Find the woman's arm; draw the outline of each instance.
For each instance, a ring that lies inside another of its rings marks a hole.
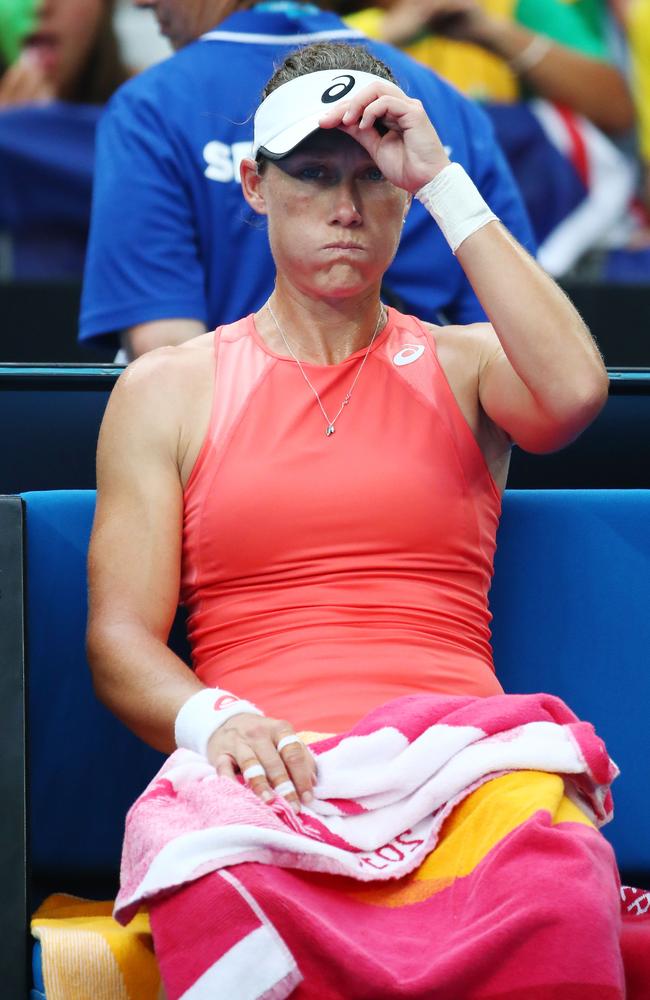
[[[120,379],[110,399],[99,437],[97,507],[89,554],[89,608],[87,651],[98,698],[141,738],[167,754],[175,749],[175,719],[182,706],[204,687],[189,668],[166,645],[178,602],[180,574],[183,496],[180,474],[181,424],[180,413],[187,412],[190,387],[183,383],[183,372],[188,358],[172,348],[153,352],[132,365]],[[242,712],[227,720],[208,742],[207,757],[221,775],[232,778],[251,763],[262,763],[265,773],[248,783],[259,796],[269,796],[270,789],[291,780],[303,800],[310,795],[315,764],[306,748],[298,742],[289,743],[281,753],[276,748],[281,738],[295,735],[290,723]],[[285,796],[297,808],[297,794],[290,790]]]
[[[607,399],[608,377],[599,352],[588,329],[566,295],[499,223],[490,223],[467,238],[459,247],[456,254],[493,326],[485,331],[485,345],[480,364],[478,389],[481,406],[493,422],[507,432],[516,443],[528,451],[543,452],[554,450],[570,442],[596,417]]]
[[[175,411],[168,401],[174,398],[174,380],[167,359],[151,356],[128,369],[118,382],[109,402],[99,437],[97,464],[97,506],[89,553],[89,610],[87,644],[95,689],[101,700],[145,741],[167,753],[174,749],[174,719],[182,704],[202,686],[188,667],[166,647],[167,638],[176,610],[179,595],[182,494],[176,454],[178,435]]]
[[[321,118],[321,127],[340,127],[365,147],[390,182],[439,206],[436,215],[493,326],[485,328],[485,347],[476,373],[479,401],[490,419],[523,448],[533,451],[552,451],[571,440],[592,421],[606,401],[608,386],[606,369],[586,326],[564,293],[503,227],[488,211],[471,181],[459,166],[451,164],[420,102],[409,98],[393,85],[383,82],[365,89],[355,98],[342,102]],[[373,125],[380,119],[387,130],[381,135]],[[429,197],[421,191],[426,186]]]

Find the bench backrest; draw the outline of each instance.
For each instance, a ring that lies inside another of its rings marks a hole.
[[[647,668],[650,646],[650,491],[514,491],[506,494],[491,598],[496,669],[507,691],[549,690],[565,699],[578,715],[593,721],[623,773],[615,785],[616,820],[605,830],[616,847],[620,865],[626,870],[650,872],[650,804],[647,794],[647,707],[650,703],[650,673]],[[95,700],[84,652],[86,601],[85,560],[94,506],[92,490],[25,494],[30,787],[31,791],[31,855],[34,874],[71,871],[90,874],[114,869],[118,861],[124,813],[162,760],[144,745]]]
[[[0,493],[68,489],[95,489],[96,440],[108,397],[122,368],[114,366],[0,365]],[[650,367],[642,371],[610,371],[610,392],[607,404],[591,426],[565,449],[547,455],[533,455],[514,448],[508,479],[509,489],[573,489],[650,488]]]

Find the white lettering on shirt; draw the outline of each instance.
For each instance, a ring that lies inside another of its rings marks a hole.
[[[230,146],[217,140],[213,140],[206,144],[203,150],[203,157],[206,164],[204,174],[208,179],[223,183],[240,182],[240,165],[242,160],[250,155],[252,143],[248,141],[234,143]]]

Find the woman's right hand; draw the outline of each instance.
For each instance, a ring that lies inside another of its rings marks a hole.
[[[316,764],[313,756],[305,744],[299,739],[290,723],[248,713],[242,713],[232,717],[214,733],[208,744],[208,759],[219,775],[235,780],[239,774],[243,775],[247,785],[264,801],[269,801],[277,795],[282,795],[296,812],[300,812],[300,803],[307,805],[313,800],[313,786],[316,781]]]

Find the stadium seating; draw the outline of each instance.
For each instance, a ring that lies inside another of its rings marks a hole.
[[[26,932],[30,911],[48,892],[65,890],[101,899],[113,895],[125,810],[160,764],[160,756],[139,742],[94,699],[84,652],[85,558],[94,505],[93,491],[55,491],[0,498],[0,727],[2,738],[0,761],[0,880],[5,894],[0,914],[0,972],[5,997],[26,997],[29,945]],[[551,690],[596,724],[623,773],[615,784],[616,818],[607,829],[626,877],[642,885],[650,879],[650,841],[640,832],[650,828],[650,803],[647,796],[647,705],[650,699],[650,678],[645,667],[650,640],[650,617],[647,612],[650,571],[650,490],[512,491],[506,493],[491,600],[494,617],[495,663],[505,687],[511,691]],[[183,656],[187,651],[177,636],[173,643]]]

